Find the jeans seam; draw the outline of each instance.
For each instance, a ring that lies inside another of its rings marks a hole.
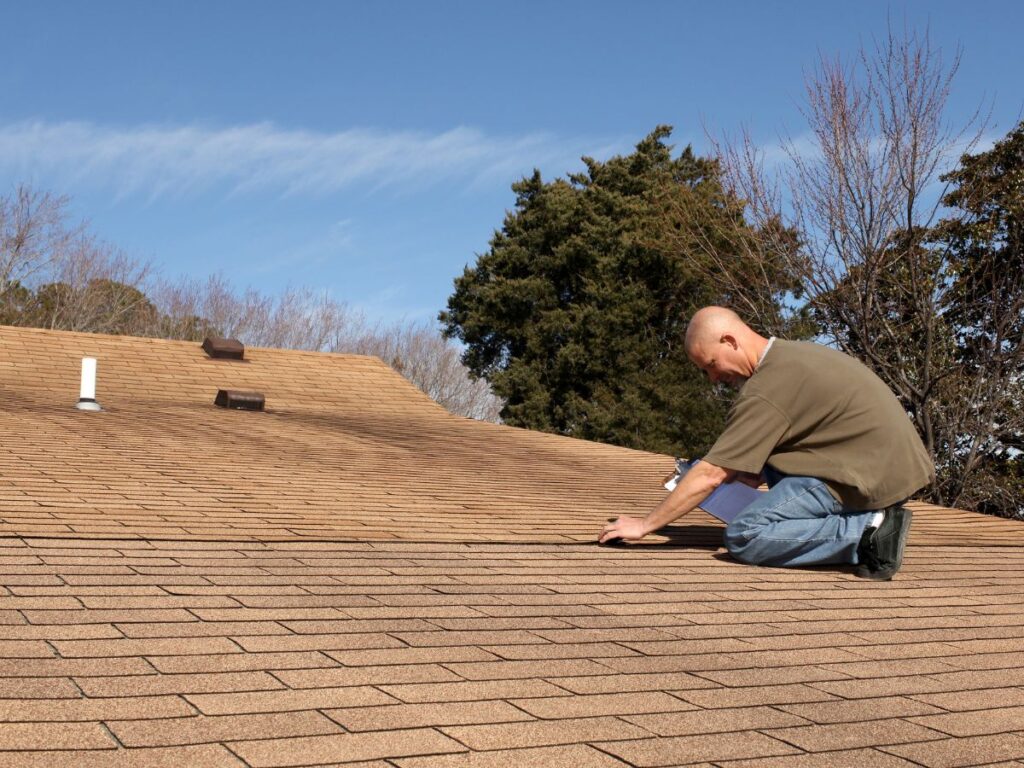
[[[824,482],[819,482],[817,485],[804,489],[797,495],[789,498],[783,501],[780,501],[773,506],[763,510],[763,513],[772,512],[787,504],[791,503],[797,499],[810,494],[814,490],[825,487]],[[834,510],[835,501],[833,498],[833,510],[827,514],[836,514]]]
[[[818,542],[841,541],[859,541],[862,535],[848,536],[832,536],[820,538],[782,538],[761,534],[757,536],[758,540],[782,542]]]
[[[812,487],[803,489],[799,494],[779,502],[772,506],[756,512],[760,515],[773,512],[785,505],[793,502],[798,499],[810,494],[812,490],[815,490],[820,487],[824,487],[825,483],[819,483]],[[802,539],[775,539],[759,534],[753,537],[748,537],[745,532],[742,535],[745,540],[751,541],[755,538],[760,538],[777,541],[799,541]],[[834,510],[828,514],[835,514]]]

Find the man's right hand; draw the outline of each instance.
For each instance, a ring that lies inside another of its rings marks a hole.
[[[635,541],[644,537],[648,532],[646,518],[626,517],[620,517],[605,526],[599,538],[598,543],[603,544],[615,539],[619,539]]]

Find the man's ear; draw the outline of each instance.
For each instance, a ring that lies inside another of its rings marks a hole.
[[[720,338],[720,343],[729,344],[734,350],[738,349],[738,343],[734,335],[728,333],[724,333]]]

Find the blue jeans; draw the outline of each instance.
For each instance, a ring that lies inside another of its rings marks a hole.
[[[770,490],[739,514],[727,527],[725,533],[725,546],[733,557],[744,563],[773,566],[800,566],[830,564],[857,564],[857,549],[863,533],[876,511],[853,510],[845,507],[831,495],[824,482],[816,478],[784,475],[766,466],[767,480]]]

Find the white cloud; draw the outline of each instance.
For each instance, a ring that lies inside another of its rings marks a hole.
[[[558,175],[579,168],[579,156],[595,150],[608,151],[603,143],[561,139],[542,133],[515,136],[491,136],[473,128],[459,127],[439,133],[403,132],[354,129],[331,133],[284,129],[268,123],[226,127],[206,127],[201,125],[112,127],[86,122],[60,122],[24,121],[0,125],[0,173],[17,179],[40,179],[66,187],[96,186],[122,196],[184,196],[218,187],[236,195],[259,191],[287,195],[320,195],[358,184],[372,189],[459,179],[470,185],[488,177],[507,179],[540,166]]]

